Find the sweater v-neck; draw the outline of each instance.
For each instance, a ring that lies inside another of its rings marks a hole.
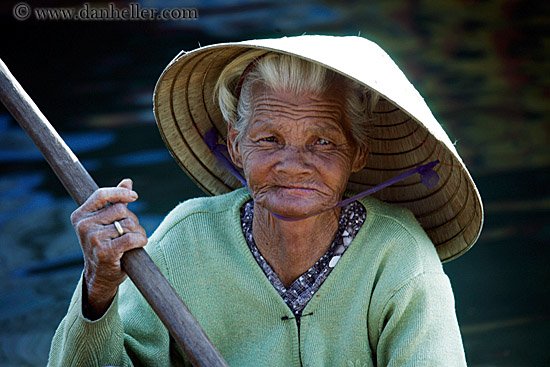
[[[369,197],[358,200],[366,208],[366,217],[362,226],[342,256],[338,263],[320,286],[313,297],[302,311],[302,316],[308,316],[313,313],[326,294],[330,294],[332,289],[339,283],[341,283],[343,274],[339,269],[349,268],[346,264],[354,259],[361,246],[366,246],[365,238],[373,219],[373,216],[369,208]],[[251,199],[250,193],[245,188],[235,191],[236,196],[231,214],[233,230],[238,233],[238,248],[242,255],[254,270],[255,275],[262,285],[263,289],[267,291],[277,304],[285,309],[286,313],[283,319],[295,319],[295,315],[272,284],[256,260],[247,243],[243,233],[240,212],[242,206]],[[345,192],[345,197],[351,197],[352,193]]]

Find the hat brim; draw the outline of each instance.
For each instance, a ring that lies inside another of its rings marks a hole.
[[[222,194],[241,187],[240,182],[218,163],[203,139],[204,134],[213,127],[225,141],[226,125],[214,97],[214,88],[223,69],[236,57],[252,49],[260,49],[292,55],[324,66],[378,92],[381,97],[374,111],[376,118],[369,143],[369,157],[365,168],[349,177],[348,189],[358,192],[366,190],[408,169],[438,159],[442,162],[435,169],[440,178],[438,185],[428,190],[416,175],[373,194],[379,199],[410,209],[433,242],[442,261],[452,260],[467,251],[478,239],[483,223],[483,208],[479,193],[467,169],[454,146],[420,95],[389,56],[377,44],[359,37],[301,36],[277,39],[259,40],[211,45],[178,55],[165,69],[156,86],[154,96],[154,112],[160,132],[173,157],[197,185],[209,195]]]

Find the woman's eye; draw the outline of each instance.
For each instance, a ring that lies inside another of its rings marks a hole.
[[[270,137],[263,138],[260,140],[267,142],[277,142],[277,139],[273,136],[268,136]]]
[[[320,138],[317,140],[317,144],[320,145],[329,145],[330,143],[331,142],[327,140],[322,138]]]

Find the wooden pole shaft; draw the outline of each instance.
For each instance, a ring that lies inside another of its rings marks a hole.
[[[228,366],[183,302],[145,251],[141,248],[126,252],[122,258],[122,267],[147,301],[194,366],[209,366],[220,367]],[[74,154],[62,139],[21,86],[9,71],[4,63],[0,58],[0,99],[6,107],[33,141],[77,204],[81,205],[98,187],[92,178]]]

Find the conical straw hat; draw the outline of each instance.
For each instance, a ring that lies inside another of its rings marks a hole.
[[[483,210],[480,195],[467,169],[450,140],[420,95],[388,55],[377,44],[360,37],[301,36],[212,45],[181,53],[166,67],[156,86],[154,96],[154,112],[162,136],[172,155],[188,175],[209,195],[226,193],[242,186],[216,159],[202,137],[213,127],[224,141],[226,134],[226,125],[214,96],[214,88],[221,72],[236,57],[251,50],[262,50],[293,55],[324,66],[380,93],[380,99],[374,110],[376,118],[369,143],[370,154],[365,167],[350,177],[347,188],[357,193],[366,190],[408,169],[439,159],[442,163],[434,167],[440,178],[435,188],[428,189],[421,182],[418,174],[373,194],[380,200],[410,209],[433,242],[442,261],[449,261],[466,252],[477,241],[483,224]]]

